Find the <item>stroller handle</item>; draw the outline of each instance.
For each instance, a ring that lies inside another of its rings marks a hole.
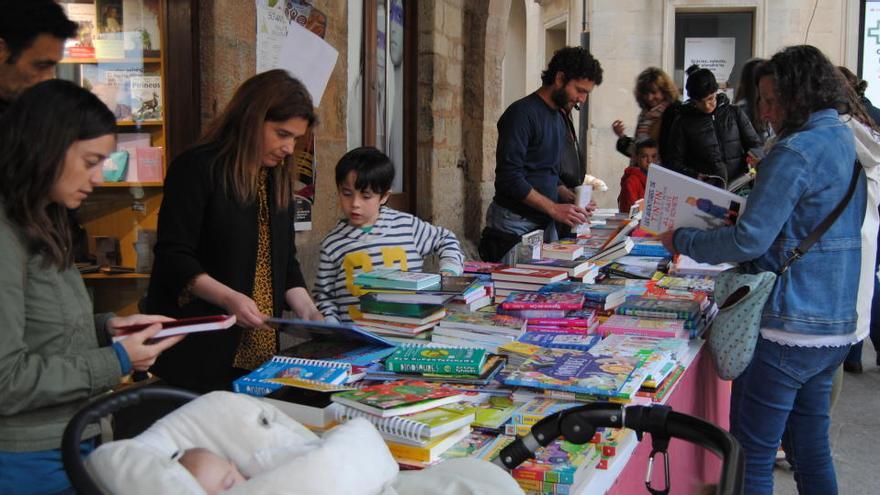
[[[597,427],[629,428],[635,431],[640,441],[643,433],[650,433],[655,444],[660,439],[679,438],[710,450],[722,459],[722,470],[716,493],[720,495],[738,495],[743,493],[742,478],[744,463],[743,453],[739,444],[729,432],[700,418],[672,411],[668,406],[628,406],[605,402],[598,402],[572,408],[549,415],[534,425],[526,436],[520,437],[504,448],[493,462],[503,468],[511,470],[533,456],[537,449],[547,445],[560,436],[575,444],[586,444],[594,435]]]
[[[73,486],[79,494],[94,495],[99,495],[103,493],[89,475],[85,467],[84,460],[80,454],[80,446],[82,433],[90,424],[98,422],[101,418],[118,411],[150,401],[160,400],[177,402],[182,404],[197,398],[198,394],[185,390],[168,387],[153,386],[130,388],[120,392],[110,394],[86,405],[76,413],[67,425],[63,434],[61,450],[63,466]]]

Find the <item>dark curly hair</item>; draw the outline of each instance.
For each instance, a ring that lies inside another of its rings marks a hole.
[[[574,79],[588,79],[596,85],[600,85],[602,82],[603,70],[598,60],[593,57],[588,50],[581,47],[563,47],[555,52],[546,70],[542,72],[541,78],[543,85],[547,86],[552,85],[558,72],[563,72],[565,82]]]
[[[716,93],[719,88],[718,84],[714,75],[709,69],[701,68],[697,65],[692,65],[686,71],[688,77],[685,85],[689,98],[693,100],[701,100],[712,94]]]
[[[52,0],[0,0],[0,12],[4,12],[0,19],[0,36],[6,44],[10,54],[6,63],[10,64],[15,63],[22,51],[30,47],[36,38],[41,34],[48,34],[56,38],[65,39],[74,37],[77,32],[77,24],[67,18],[61,5]]]
[[[835,109],[841,114],[851,114],[852,110],[846,92],[847,84],[840,72],[819,49],[810,45],[799,45],[786,48],[777,53],[766,63],[759,66],[756,72],[755,81],[767,76],[774,76],[774,89],[780,105],[785,109],[785,119],[780,129],[775,131],[781,136],[792,134],[802,128],[812,113],[825,109]]]
[[[664,71],[657,67],[648,67],[641,72],[637,77],[634,92],[634,96],[641,109],[648,109],[645,97],[648,93],[652,92],[655,86],[664,95],[664,99],[668,104],[678,100],[679,96],[679,90],[670,76]]]

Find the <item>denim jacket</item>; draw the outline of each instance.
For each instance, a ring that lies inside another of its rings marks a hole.
[[[793,250],[830,212],[845,195],[853,173],[855,154],[853,135],[846,125],[840,122],[835,110],[828,109],[814,112],[801,130],[780,140],[760,163],[754,189],[748,198],[747,207],[735,226],[706,231],[691,228],[677,229],[673,242],[678,251],[702,262],[740,262],[747,272],[778,271]],[[804,257],[793,263],[788,271],[779,276],[763,312],[761,327],[811,335],[846,335],[856,330],[856,302],[861,260],[860,230],[865,212],[866,190],[864,172],[859,168],[859,182],[854,195],[838,219]]]

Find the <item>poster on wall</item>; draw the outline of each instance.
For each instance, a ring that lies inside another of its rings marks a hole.
[[[685,70],[695,64],[703,68],[709,69],[714,75],[719,84],[723,89],[735,64],[735,52],[736,40],[732,36],[724,38],[685,38],[684,57],[684,62],[683,66]],[[685,98],[689,97],[685,88]],[[724,92],[732,91],[732,87]],[[732,94],[727,95],[732,98]]]
[[[285,61],[281,59],[281,54],[291,32],[290,26],[293,21],[323,39],[326,32],[327,19],[325,14],[304,0],[256,0],[257,36],[257,73],[277,68],[283,68],[291,72],[289,60]],[[312,230],[312,214],[315,198],[315,178],[316,172],[314,135],[310,132],[297,141],[291,164],[295,167],[295,204],[296,210],[295,231]],[[313,93],[313,98],[317,104],[319,100]]]
[[[869,83],[864,95],[876,105],[880,100],[880,0],[870,0],[865,3],[863,24],[862,45],[861,78]]]

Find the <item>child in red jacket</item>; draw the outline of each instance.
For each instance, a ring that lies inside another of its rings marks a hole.
[[[632,205],[638,200],[644,197],[646,185],[648,168],[651,163],[658,164],[660,161],[657,142],[649,138],[641,141],[636,144],[636,152],[637,160],[636,165],[627,167],[621,180],[621,190],[618,200],[618,205],[621,212],[628,213]]]

